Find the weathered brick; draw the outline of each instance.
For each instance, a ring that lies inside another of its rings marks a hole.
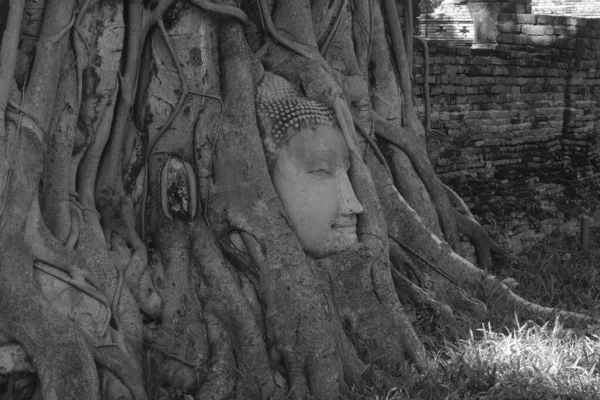
[[[547,15],[536,15],[536,23],[542,25],[551,25],[555,24],[556,17],[555,16]]]
[[[499,66],[495,66],[493,67],[492,68],[492,73],[494,76],[505,75],[509,75],[509,71],[507,67]]]
[[[500,22],[504,22],[515,21],[516,19],[516,15],[514,14],[499,14],[497,18],[498,21]]]
[[[536,46],[549,46],[553,44],[556,37],[547,35],[542,35],[544,36],[526,36],[527,39],[525,44],[528,44]]]
[[[565,19],[564,24],[567,25],[571,25],[579,27],[585,27],[586,25],[587,20],[582,18],[577,18],[569,17]]]
[[[517,14],[515,20],[516,18],[517,23],[522,24],[532,24],[532,25],[536,23],[536,16],[531,14]]]
[[[497,26],[499,32],[504,33],[521,33],[521,29],[523,25],[514,23],[514,21],[509,21],[511,22],[498,23]]]
[[[477,57],[473,57],[471,63],[474,65],[483,65],[481,66],[489,65],[493,62],[492,61],[489,57],[485,57],[475,56]]]
[[[522,34],[527,35],[546,35],[547,33],[547,26],[543,25],[523,25],[521,31]]]
[[[515,37],[517,36],[511,33],[501,33],[496,36],[497,43],[503,43],[510,44],[515,43]]]

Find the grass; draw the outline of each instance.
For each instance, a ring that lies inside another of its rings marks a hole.
[[[409,399],[541,399],[600,399],[600,326],[568,329],[555,321],[539,324],[522,315],[493,315],[489,323],[470,330],[464,337],[453,341],[440,340],[437,344],[428,333],[428,345],[433,366],[427,374],[419,374],[409,366],[397,372],[397,377],[378,381],[374,379],[363,382],[352,390],[351,399],[386,399],[390,400]],[[544,305],[600,316],[600,274],[597,269],[597,262],[600,258],[600,231],[593,232],[591,251],[587,254],[580,251],[577,237],[550,237],[521,254],[522,264],[496,258],[494,274],[501,278],[513,277],[519,284],[514,291],[531,301]]]

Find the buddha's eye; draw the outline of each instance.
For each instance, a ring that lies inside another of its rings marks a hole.
[[[310,153],[305,160],[306,172],[310,174],[322,177],[326,177],[333,174],[334,168],[336,164],[335,160],[331,151],[327,150],[326,151],[320,150]]]
[[[331,169],[327,167],[320,167],[318,168],[313,168],[308,171],[308,173],[319,176],[326,176],[331,175]]]
[[[313,161],[307,170],[307,172],[314,175],[323,176],[330,175],[332,172],[332,168],[331,164],[328,160],[320,159],[318,160]]]

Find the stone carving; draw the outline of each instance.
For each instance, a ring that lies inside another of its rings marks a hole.
[[[293,85],[283,78],[271,73],[267,73],[257,92],[257,111],[264,148],[274,186],[279,195],[290,222],[305,252],[315,258],[321,258],[345,250],[358,241],[356,231],[357,215],[364,211],[355,194],[347,174],[350,164],[347,144],[335,121],[333,111],[321,103],[303,97]]]

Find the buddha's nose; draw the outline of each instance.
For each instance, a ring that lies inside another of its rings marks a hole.
[[[339,199],[340,213],[344,215],[361,214],[365,211],[363,207],[357,198],[350,181],[346,171],[341,168],[337,173],[337,180],[339,188]]]

